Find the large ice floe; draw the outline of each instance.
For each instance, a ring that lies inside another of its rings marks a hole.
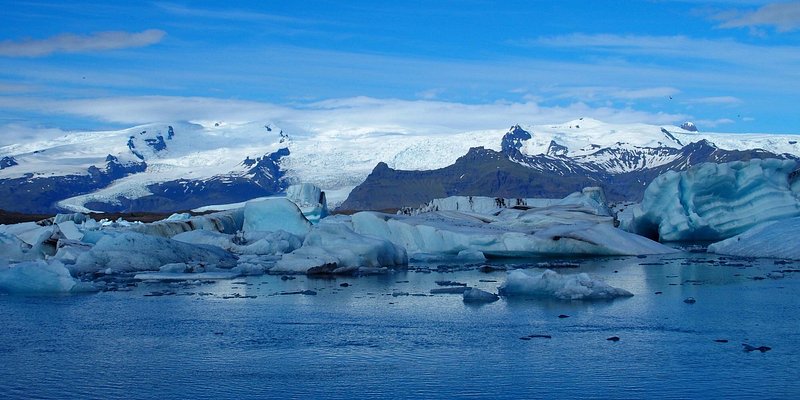
[[[585,273],[563,275],[548,269],[541,273],[533,273],[522,270],[514,270],[509,272],[506,281],[498,289],[501,296],[512,297],[535,297],[554,298],[564,300],[588,300],[611,299],[622,297],[630,297],[634,295],[623,289],[613,287],[602,281],[592,278]]]
[[[707,250],[712,253],[745,257],[755,257],[776,258],[800,260],[800,243],[797,239],[800,234],[800,217],[796,217],[782,220],[763,223],[738,235],[710,245]]]
[[[463,252],[480,253],[487,257],[529,257],[543,255],[631,255],[671,253],[675,250],[643,237],[615,228],[613,218],[605,206],[601,207],[587,193],[594,195],[595,189],[568,196],[566,201],[543,207],[532,207],[500,208],[487,213],[471,213],[456,211],[434,211],[411,216],[364,212],[354,214],[350,219],[355,232],[388,240],[406,249],[412,259],[426,254],[442,254],[457,256]]]
[[[656,178],[646,189],[640,209],[634,211],[628,227],[631,231],[664,241],[709,240],[721,240],[741,233],[763,222],[800,216],[800,203],[798,199],[799,184],[792,173],[796,168],[796,161],[771,159],[755,159],[748,162],[733,162],[720,164],[706,163],[695,166],[683,172],[668,172]]]

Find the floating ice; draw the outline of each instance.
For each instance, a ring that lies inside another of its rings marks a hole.
[[[182,219],[180,218],[172,219],[168,219],[147,224],[139,224],[131,226],[128,229],[145,234],[167,238],[170,238],[180,233],[198,230],[204,230],[232,234],[242,229],[244,217],[243,209],[236,209]]]
[[[738,235],[710,245],[707,250],[712,253],[746,257],[757,257],[780,258],[800,260],[800,243],[797,239],[800,234],[800,216],[783,220],[767,222],[752,228]]]
[[[197,262],[231,268],[236,265],[236,258],[230,253],[213,246],[193,245],[169,239],[147,235],[135,232],[125,232],[115,236],[107,236],[98,241],[96,245],[89,251],[79,256],[74,266],[70,266],[70,270],[77,272],[93,272],[110,268],[117,272],[156,270],[163,265],[173,263],[186,263]]]
[[[309,183],[294,185],[289,186],[286,191],[286,198],[296,204],[307,219],[314,224],[318,223],[320,219],[325,218],[328,214],[326,195],[319,187]]]
[[[289,254],[285,255],[269,272],[274,273],[306,273],[313,268],[329,266],[331,273],[357,273],[359,268],[389,267],[393,266],[406,265],[408,260],[405,250],[389,241],[356,233],[350,227],[343,223],[327,223],[323,222],[316,226],[306,237],[302,247]]]
[[[432,212],[413,216],[393,215],[370,212],[360,212],[352,216],[353,229],[358,233],[388,240],[406,249],[413,257],[418,253],[459,255],[462,251],[479,252],[488,257],[522,257],[546,254],[627,255],[672,253],[676,251],[645,238],[614,228],[610,217],[601,217],[591,213],[577,212],[566,213],[547,208],[543,210],[506,210],[498,216],[481,216],[449,211]]]
[[[232,250],[238,254],[257,255],[273,255],[289,253],[301,247],[303,238],[292,234],[283,230],[279,230],[272,232],[265,232],[259,231],[243,233],[240,240],[240,244],[234,247]]]
[[[234,235],[205,230],[195,230],[193,231],[189,231],[178,234],[172,237],[172,240],[190,244],[198,245],[198,244],[215,246],[225,250],[231,251],[235,246],[232,241]]]
[[[0,292],[11,293],[38,293],[42,294],[53,293],[71,293],[97,290],[90,284],[81,282],[72,277],[64,265],[57,261],[49,263],[41,260],[14,264],[0,268]]]
[[[202,280],[223,280],[232,279],[240,276],[240,274],[234,272],[218,271],[212,272],[183,273],[177,272],[149,272],[139,273],[134,276],[134,279],[139,280],[150,280],[173,281]]]
[[[631,226],[635,232],[665,241],[692,240],[721,240],[743,232],[763,222],[791,217],[800,215],[800,203],[797,195],[790,186],[789,174],[797,167],[795,161],[770,159],[762,160],[755,159],[748,162],[733,162],[721,164],[708,163],[700,164],[680,173],[671,171],[656,178],[646,189],[640,211],[634,217]]]
[[[63,236],[66,239],[78,241],[82,239],[84,234],[80,231],[75,222],[71,221],[56,222],[56,225]]]
[[[243,232],[250,232],[256,231],[269,232],[273,232],[278,230],[282,230],[300,236],[305,236],[311,229],[312,225],[303,215],[302,211],[292,202],[283,198],[276,198],[258,201],[248,202],[244,208],[244,213]]]
[[[18,261],[26,260],[32,258],[26,254],[25,249],[30,246],[25,244],[15,236],[0,231],[0,259]]]
[[[499,300],[499,296],[495,294],[479,289],[474,288],[467,288],[463,293],[463,301],[469,303],[488,303],[493,302]]]
[[[187,220],[191,218],[191,214],[189,213],[174,213],[164,220],[166,221],[180,221]]]
[[[507,296],[551,297],[564,300],[580,300],[613,299],[619,297],[629,297],[633,295],[626,290],[613,287],[602,281],[593,279],[586,273],[563,275],[549,269],[540,274],[532,275],[522,270],[515,270],[508,272],[507,280],[499,288],[500,295]]]
[[[435,211],[458,211],[468,213],[493,214],[501,209],[518,207],[519,208],[542,208],[556,206],[578,206],[587,208],[597,215],[610,216],[610,211],[607,206],[604,191],[598,187],[587,187],[581,191],[573,193],[562,199],[532,198],[507,198],[476,196],[454,196],[433,200],[420,208],[407,211],[411,214],[417,214]]]

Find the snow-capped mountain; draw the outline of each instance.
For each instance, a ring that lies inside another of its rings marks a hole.
[[[765,155],[800,154],[800,135],[726,134],[692,132],[676,126],[660,126],[641,124],[609,124],[589,119],[578,119],[559,125],[515,126],[510,130],[503,129],[428,136],[403,133],[344,134],[285,132],[269,121],[237,124],[218,122],[152,124],[116,131],[68,133],[58,138],[14,144],[0,148],[0,209],[26,212],[83,211],[172,211],[228,202],[236,202],[280,192],[290,183],[311,182],[326,191],[333,206],[342,202],[354,187],[361,184],[380,162],[392,170],[428,171],[449,167],[476,146],[500,154],[518,166],[556,176],[589,176],[604,180],[641,171],[641,179],[650,179],[651,172],[665,168],[678,168],[687,163],[687,145],[706,142],[699,151],[711,154],[715,148],[720,158],[732,157],[721,152],[739,150],[762,149]]]

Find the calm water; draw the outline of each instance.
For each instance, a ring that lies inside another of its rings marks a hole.
[[[285,281],[273,275],[185,287],[142,283],[132,291],[61,297],[0,296],[0,392],[3,398],[123,398],[146,399],[200,398],[608,398],[799,398],[800,386],[800,273],[787,273],[784,279],[753,280],[775,270],[800,267],[763,261],[747,267],[711,264],[720,257],[687,254],[682,256],[581,260],[581,267],[561,272],[589,272],[634,293],[635,297],[607,302],[569,302],[531,299],[503,300],[484,306],[466,306],[459,295],[392,296],[392,292],[427,293],[441,279],[460,281],[495,292],[506,273],[483,274],[475,270],[446,273],[399,272],[386,276],[324,280],[301,278]],[[742,343],[771,346],[772,351],[744,353]],[[312,289],[317,295],[279,295],[275,293]],[[145,297],[150,291],[173,290],[177,295]],[[519,339],[530,334],[549,335],[553,338]],[[689,295],[698,300],[694,305],[682,302]],[[229,298],[236,293],[257,298]],[[619,342],[605,340],[618,335]]]

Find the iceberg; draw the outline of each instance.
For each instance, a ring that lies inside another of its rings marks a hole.
[[[286,193],[286,198],[294,203],[298,206],[305,217],[313,224],[317,224],[320,220],[328,215],[328,211],[326,195],[319,187],[309,183],[301,183],[303,184],[292,185],[287,188]]]
[[[242,229],[244,217],[242,208],[233,210],[223,211],[205,215],[186,218],[186,215],[180,214],[175,214],[164,220],[146,224],[135,224],[125,228],[130,230],[149,235],[157,236],[165,238],[170,238],[181,233],[198,230],[204,230],[218,232],[228,234],[233,234]],[[172,218],[176,215],[179,217]]]
[[[405,250],[388,240],[355,233],[350,227],[343,223],[324,223],[317,224],[306,237],[301,248],[283,256],[269,272],[274,273],[307,273],[314,268],[334,274],[357,273],[361,269],[400,266],[408,265],[408,258]]]
[[[800,260],[800,242],[796,241],[800,233],[800,216],[783,220],[767,222],[752,228],[736,236],[709,245],[707,252],[732,256],[776,258]]]
[[[258,231],[263,232],[273,232],[278,230],[282,230],[298,236],[304,237],[311,229],[312,225],[305,217],[299,207],[288,199],[282,198],[275,198],[258,201],[247,202],[244,208],[244,218],[242,230],[246,233]]]
[[[447,254],[455,256],[464,251],[473,255],[479,252],[488,257],[528,257],[547,254],[556,255],[632,255],[673,253],[675,250],[643,237],[614,228],[612,218],[573,210],[557,205],[557,209],[505,210],[497,216],[483,216],[450,211],[431,212],[414,216],[384,214],[375,212],[359,212],[351,217],[353,230],[358,233],[388,240],[405,249],[414,259],[419,254]]]
[[[733,162],[720,164],[708,163],[700,164],[680,173],[671,171],[657,177],[646,189],[640,210],[635,212],[630,226],[634,232],[663,241],[702,240],[722,240],[741,233],[763,222],[800,216],[800,204],[797,191],[799,183],[790,181],[790,176],[797,166],[795,160],[755,159],[748,162]]]
[[[95,287],[88,283],[81,282],[71,276],[66,267],[59,262],[48,262],[40,260],[19,263],[0,268],[0,292],[15,294],[46,294],[69,293],[96,291]]]
[[[562,275],[552,270],[547,269],[543,273],[532,275],[522,270],[515,270],[508,272],[507,279],[498,289],[501,296],[512,297],[535,297],[554,298],[562,300],[587,300],[610,299],[621,297],[630,297],[634,295],[623,289],[613,287],[602,281],[594,279],[585,273]]]
[[[170,239],[177,241],[195,245],[206,245],[215,246],[228,251],[232,251],[236,247],[232,240],[234,236],[229,234],[206,230],[194,230],[181,233],[174,236]]]
[[[463,293],[463,301],[466,303],[490,303],[499,300],[499,296],[495,294],[479,289],[475,288],[467,288]]]
[[[407,210],[403,213],[414,215],[436,211],[455,211],[488,215],[494,214],[503,209],[510,208],[528,209],[533,208],[543,208],[555,206],[581,206],[591,209],[596,215],[611,216],[602,187],[587,187],[581,191],[573,193],[562,199],[534,198],[507,198],[476,196],[452,196],[445,198],[435,199],[417,209]]]
[[[110,268],[113,272],[157,271],[161,266],[172,263],[204,263],[208,265],[214,265],[224,268],[233,268],[236,264],[236,256],[215,246],[193,245],[174,240],[128,231],[114,236],[108,236],[101,238],[92,249],[80,255],[74,264],[68,268],[75,273],[94,272]]]

